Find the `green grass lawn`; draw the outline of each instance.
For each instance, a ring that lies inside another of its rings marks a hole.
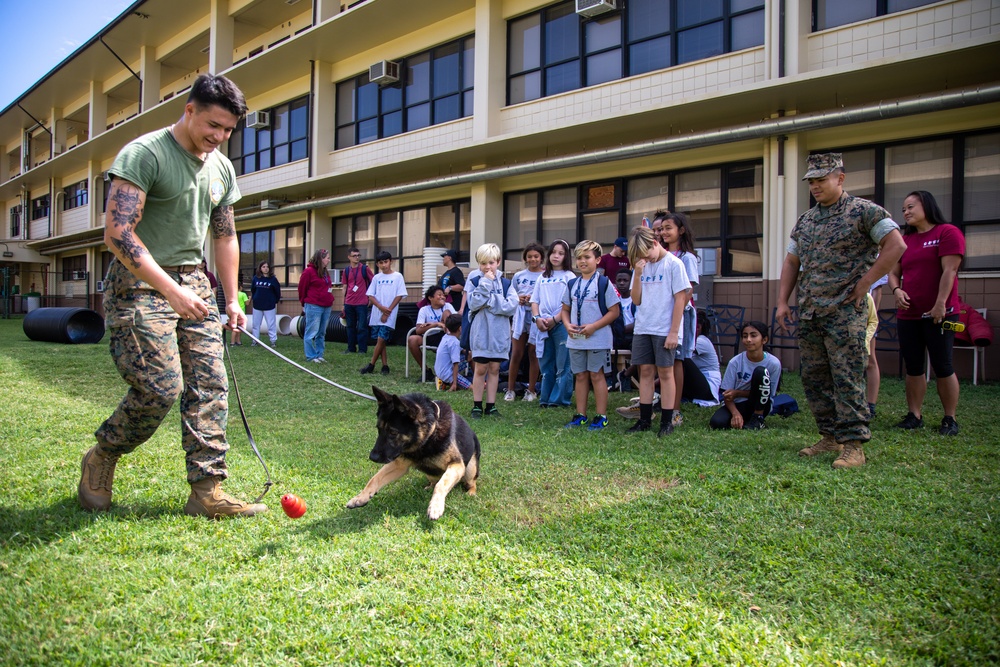
[[[684,408],[685,423],[669,438],[624,435],[628,423],[616,417],[601,434],[562,428],[572,410],[539,410],[536,403],[499,403],[502,419],[473,422],[484,449],[477,497],[453,490],[441,521],[427,521],[424,477],[411,473],[356,511],[343,508],[377,469],[366,457],[375,439],[375,403],[341,392],[248,345],[232,350],[248,419],[277,484],[266,499],[272,512],[252,519],[212,522],[182,514],[188,491],[175,411],[152,440],[117,465],[113,511],[95,516],[79,509],[76,497],[80,458],[125,391],[104,344],[72,346],[28,341],[17,319],[0,321],[0,608],[0,664],[466,665],[791,664],[996,664],[1000,659],[1000,532],[998,528],[998,385],[962,386],[958,439],[937,436],[941,408],[933,388],[928,393],[923,431],[906,434],[891,427],[905,413],[902,382],[885,378],[866,467],[833,472],[830,457],[799,459],[797,450],[817,439],[797,375],[787,374],[782,383],[804,410],[787,420],[771,418],[765,432],[709,432],[710,409]],[[264,480],[232,402],[228,491],[248,499],[259,494]],[[371,381],[356,372],[367,360],[328,343],[328,365],[309,367],[353,389],[369,392]],[[430,386],[403,377],[403,348],[391,349],[391,377],[373,376],[382,388],[402,393]],[[309,513],[294,522],[281,513],[278,499],[290,491],[307,500]],[[281,337],[279,348],[301,363],[304,357],[300,340]],[[462,415],[471,408],[470,393],[445,395]],[[612,407],[626,403],[628,395],[612,394]]]

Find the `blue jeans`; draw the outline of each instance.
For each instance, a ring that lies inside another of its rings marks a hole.
[[[310,361],[317,358],[323,357],[325,349],[325,335],[329,320],[331,311],[330,307],[323,307],[311,304],[305,304],[304,309],[306,320],[303,343],[306,359]]]
[[[574,388],[574,377],[570,370],[569,351],[566,345],[568,334],[565,327],[561,323],[551,331],[544,341],[543,355],[540,360],[540,368],[542,375],[539,404],[546,405],[570,406]]]
[[[360,305],[345,305],[344,310],[347,322],[347,348],[348,352],[360,351],[364,355],[367,351],[368,343],[370,336],[367,324],[368,316],[368,306],[364,304]]]

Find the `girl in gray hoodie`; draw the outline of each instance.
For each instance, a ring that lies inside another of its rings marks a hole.
[[[495,406],[501,362],[509,359],[511,340],[511,319],[519,306],[518,295],[510,281],[502,276],[499,270],[501,252],[497,245],[490,243],[481,245],[475,254],[482,276],[469,280],[467,304],[470,320],[469,343],[476,366],[472,385],[474,402],[471,417],[501,416]],[[484,410],[483,401],[484,388],[486,395],[486,405]]]

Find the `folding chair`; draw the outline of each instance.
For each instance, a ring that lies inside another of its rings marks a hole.
[[[880,309],[878,313],[879,322],[875,337],[876,354],[880,352],[896,353],[898,360],[898,374],[901,379],[904,373],[904,367],[899,340],[895,309]]]
[[[431,327],[422,334],[421,351],[421,368],[419,381],[422,383],[428,382],[424,376],[423,369],[427,368],[427,354],[428,350],[437,351],[437,345],[428,345],[428,336],[441,331],[439,328]],[[408,378],[411,355],[407,349],[405,353],[405,363],[404,376]],[[407,344],[411,335],[416,335],[416,327],[412,327],[408,332],[405,339]]]
[[[740,338],[740,331],[744,322],[745,308],[737,305],[721,304],[709,304],[705,309],[711,328],[711,336],[721,363],[723,359],[721,348],[731,346],[733,351],[730,358],[738,353]]]

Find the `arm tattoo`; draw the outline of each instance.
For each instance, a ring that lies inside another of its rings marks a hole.
[[[122,257],[130,262],[133,268],[138,268],[141,266],[140,259],[144,255],[148,253],[135,239],[129,227],[121,231],[120,238],[111,238],[112,242],[119,251]]]
[[[136,187],[127,183],[115,188],[110,195],[109,207],[115,227],[135,228],[142,216],[143,210],[141,199],[141,191]]]
[[[214,239],[225,238],[235,236],[235,228],[234,215],[232,206],[220,206],[213,209],[211,215],[211,223],[212,235]]]

